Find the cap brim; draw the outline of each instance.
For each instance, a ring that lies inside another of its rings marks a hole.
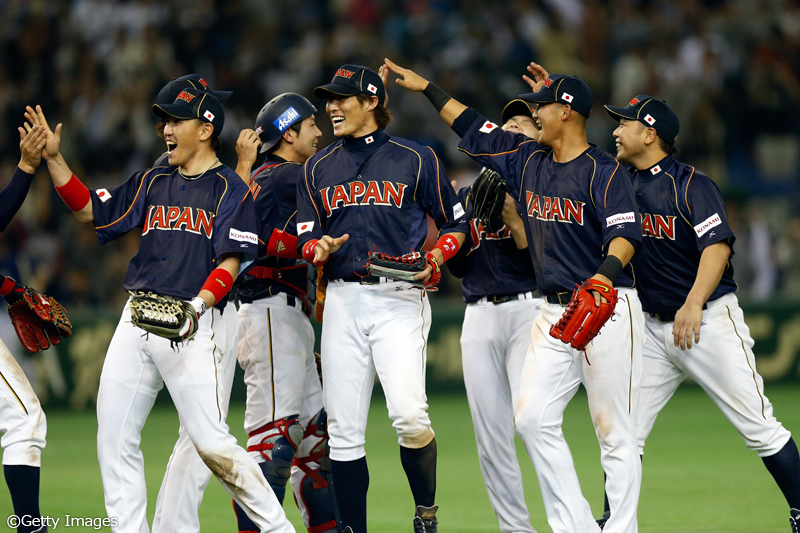
[[[636,116],[629,110],[625,108],[618,107],[607,105],[603,105],[609,115],[614,119],[618,121],[622,119],[636,120]]]
[[[507,122],[511,118],[515,116],[524,116],[533,118],[533,112],[528,104],[524,101],[520,99],[515,99],[508,103],[504,108],[501,115],[501,119],[503,123]]]
[[[545,95],[541,92],[537,92],[535,93],[528,93],[519,95],[519,99],[520,98],[526,101],[540,104],[545,103],[557,103],[557,99],[553,96],[549,95]]]
[[[221,102],[223,102],[229,99],[232,95],[232,91],[211,91],[210,93]]]
[[[182,119],[189,119],[200,118],[192,115],[191,112],[179,106],[172,104],[167,105],[153,104],[152,111],[156,117],[163,119],[173,118]]]
[[[336,83],[331,83],[315,88],[314,90],[314,94],[317,98],[324,99],[328,99],[331,94],[341,96],[353,96],[362,92],[355,88]]]

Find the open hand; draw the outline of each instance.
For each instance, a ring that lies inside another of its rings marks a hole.
[[[396,84],[411,91],[418,92],[424,91],[429,82],[411,70],[403,68],[386,58],[385,61],[385,66],[390,70],[399,76],[395,81]]]
[[[35,126],[42,126],[44,130],[46,138],[46,143],[42,151],[42,157],[48,161],[56,157],[59,153],[62,126],[61,122],[57,125],[55,131],[51,130],[43,113],[41,106],[37,105],[35,110],[29,106],[26,107],[26,111],[24,115],[28,121],[24,126],[29,133]]]
[[[19,165],[20,169],[29,174],[33,174],[41,162],[42,152],[47,141],[46,133],[42,126],[34,126],[28,131],[22,127],[18,128],[21,140],[20,145],[21,157]]]
[[[543,85],[544,81],[549,75],[547,71],[540,65],[532,61],[527,67],[528,72],[534,77],[532,78],[526,75],[522,76],[524,81],[529,85],[534,92],[538,92]]]
[[[339,249],[349,238],[349,234],[345,234],[337,238],[334,238],[328,235],[324,235],[318,242],[314,250],[315,255],[313,263],[318,264],[327,260],[329,255],[339,250]]]

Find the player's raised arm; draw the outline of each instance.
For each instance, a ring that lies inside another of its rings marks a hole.
[[[25,116],[32,126],[39,126],[43,127],[47,140],[41,156],[46,160],[51,177],[58,193],[67,205],[75,214],[78,219],[83,222],[89,222],[94,220],[90,194],[88,189],[73,173],[60,152],[60,147],[62,124],[57,125],[55,131],[51,130],[43,113],[41,106],[37,105],[34,111],[29,105],[26,109]]]
[[[236,151],[238,158],[238,163],[235,171],[244,182],[249,184],[251,180],[251,171],[258,155],[258,151],[262,144],[258,134],[253,129],[243,129],[238,137],[236,145]]]
[[[33,175],[41,160],[41,153],[47,140],[42,127],[27,125],[29,131],[22,127],[18,128],[20,133],[20,145],[21,157],[20,162],[7,186],[0,191],[0,204],[4,207],[0,213],[0,231],[4,231],[21,206],[29,191]]]

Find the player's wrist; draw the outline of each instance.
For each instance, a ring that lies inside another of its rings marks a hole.
[[[87,187],[86,187],[73,173],[65,185],[56,187],[57,192],[69,209],[74,212],[81,211],[91,200],[91,196]]]
[[[306,243],[303,247],[302,254],[303,258],[310,263],[316,266],[322,265],[326,263],[328,258],[327,257],[323,260],[315,262],[315,251],[320,239],[312,239]]]
[[[31,163],[25,160],[26,159],[22,157],[18,165],[18,169],[31,177],[35,172],[35,171],[38,166]]]
[[[437,252],[442,255],[436,258],[440,261],[438,262],[443,264],[457,254],[460,246],[458,241],[452,234],[447,234],[441,236],[432,250]]]
[[[439,113],[452,98],[444,91],[433,83],[432,82],[428,82],[426,87],[422,92],[430,101],[434,106]]]
[[[208,308],[208,303],[202,296],[198,296],[193,298],[189,303],[194,309],[197,314],[198,318],[202,316],[206,312]]]

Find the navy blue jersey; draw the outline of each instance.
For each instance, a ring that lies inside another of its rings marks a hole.
[[[453,274],[462,278],[462,290],[465,302],[472,303],[483,297],[494,295],[510,295],[537,290],[535,275],[528,250],[519,250],[510,230],[504,226],[495,233],[487,232],[474,214],[473,207],[469,201],[469,186],[458,190],[457,197],[464,207],[470,230],[458,254],[446,263]]]
[[[604,260],[608,244],[616,237],[624,237],[638,249],[642,240],[640,220],[629,175],[608,153],[592,145],[584,153],[569,162],[561,164],[554,162],[552,150],[521,134],[505,132],[470,108],[455,120],[452,128],[463,138],[458,148],[480,163],[498,172],[507,179],[509,193],[526,206],[528,242],[538,285],[545,292],[573,291],[573,287],[594,275]],[[628,264],[612,283],[620,287],[634,287],[633,267]]]
[[[8,225],[22,205],[29,191],[32,181],[33,175],[25,172],[17,166],[10,182],[0,192],[0,231],[5,231]]]
[[[263,164],[252,173],[250,187],[259,220],[259,236],[262,246],[269,242],[273,230],[278,229],[296,236],[297,186],[303,172],[303,165],[293,162],[288,162],[277,156],[269,155]],[[238,295],[241,301],[249,302],[283,293],[304,298],[308,292],[307,282],[310,265],[302,260],[287,259],[264,255],[264,250],[260,250],[260,255],[253,268],[240,277]]]
[[[649,169],[634,172],[634,183],[639,210],[643,219],[643,251],[634,258],[634,266],[638,275],[640,293],[644,311],[656,313],[677,311],[684,303],[694,283],[703,250],[713,244],[725,241],[733,248],[734,235],[728,224],[725,206],[718,188],[712,180],[691,166],[678,162],[670,155]],[[729,260],[719,284],[709,299],[713,300],[736,290],[732,265]]]
[[[242,265],[255,259],[258,246],[256,214],[249,188],[230,168],[222,165],[204,173],[199,179],[186,179],[173,167],[157,167],[138,172],[119,186],[90,192],[96,230],[101,244],[117,239],[135,227],[143,230],[139,249],[130,262],[124,281],[124,289],[150,291],[187,300],[197,296],[219,257],[227,253],[243,253]],[[216,305],[223,308],[225,301]]]
[[[331,254],[323,270],[323,279],[336,279],[368,274],[365,266],[368,251],[372,250],[397,256],[421,250],[427,235],[426,213],[432,217],[441,233],[469,232],[463,207],[458,200],[442,166],[432,149],[401,138],[391,137],[380,130],[362,138],[347,138],[334,143],[313,156],[306,162],[303,177],[298,184],[298,250],[311,239],[319,239],[325,234],[336,237],[349,233],[349,240],[335,253]]]

